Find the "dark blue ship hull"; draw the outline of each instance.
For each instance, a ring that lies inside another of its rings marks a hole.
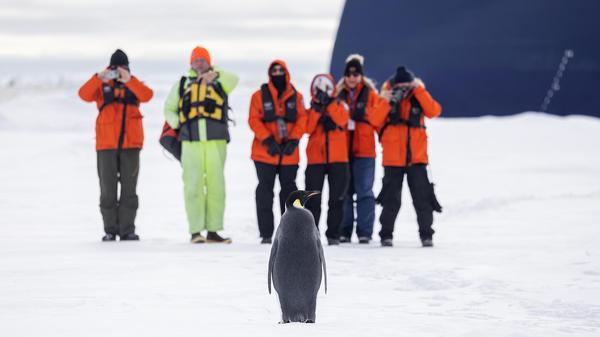
[[[508,115],[528,111],[542,111],[559,115],[578,114],[600,116],[600,0],[438,0],[398,1],[386,0],[369,1],[363,0],[347,0],[338,31],[331,62],[331,72],[337,79],[342,75],[345,58],[352,53],[359,53],[365,56],[365,73],[380,84],[392,75],[397,65],[405,65],[423,79],[434,96],[442,103],[445,117],[458,117],[488,115]]]

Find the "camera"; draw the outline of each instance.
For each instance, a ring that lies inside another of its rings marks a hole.
[[[392,90],[392,95],[390,99],[390,104],[393,105],[397,104],[398,102],[402,100],[403,96],[403,91],[399,89],[396,88]]]
[[[119,71],[115,68],[116,69],[112,69],[106,73],[106,79],[113,80],[119,78]]]
[[[392,96],[390,99],[390,105],[394,105],[401,101],[403,98],[407,97],[412,88],[404,86],[405,87],[397,87],[393,88],[392,92]]]
[[[328,94],[328,93],[322,90],[317,88],[315,98],[317,102],[323,104],[323,105],[327,105],[331,100],[332,99]]]

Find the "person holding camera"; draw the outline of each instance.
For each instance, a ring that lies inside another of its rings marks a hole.
[[[285,210],[285,201],[289,194],[297,189],[295,180],[298,168],[299,158],[298,144],[305,131],[307,118],[303,103],[303,96],[291,83],[289,71],[284,61],[275,59],[268,68],[269,82],[265,83],[252,95],[249,111],[248,123],[255,135],[252,146],[251,157],[255,164],[258,180],[258,185],[256,189],[256,207],[259,231],[262,239],[261,243],[270,244],[274,230],[273,204],[275,179],[278,175],[281,188],[279,195],[281,215]]]
[[[390,104],[390,110],[382,117],[377,115],[373,122],[379,127],[379,135],[383,150],[383,158],[384,174],[382,190],[376,201],[384,206],[380,218],[382,227],[380,232],[381,244],[387,247],[393,245],[393,234],[395,221],[401,205],[401,193],[404,176],[406,176],[416,212],[420,238],[423,247],[433,247],[433,211],[442,211],[433,192],[433,186],[429,181],[427,174],[428,157],[427,152],[427,137],[425,123],[425,118],[434,118],[440,115],[442,107],[430,94],[421,80],[415,77],[413,73],[404,67],[398,67],[395,74],[383,84],[382,95]]]
[[[346,103],[336,99],[336,91],[334,79],[330,74],[321,74],[314,77],[311,86],[311,106],[308,112],[307,132],[309,136],[307,151],[308,163],[305,174],[305,189],[311,191],[322,191],[325,179],[327,175],[329,190],[326,237],[329,245],[338,245],[340,229],[343,213],[343,202],[350,176],[348,164],[348,153],[346,137],[346,129],[349,118],[349,110]],[[321,194],[307,200],[306,208],[310,210],[315,218],[315,222],[318,228],[321,210]]]
[[[212,65],[210,54],[206,48],[197,45],[192,51],[190,58],[190,68],[186,76],[182,76],[178,82],[173,85],[164,105],[164,114],[166,121],[172,129],[176,130],[181,141],[181,163],[183,170],[183,181],[186,213],[191,236],[190,243],[231,243],[232,239],[221,237],[218,232],[224,229],[225,195],[225,183],[224,168],[227,150],[227,144],[230,140],[228,121],[228,96],[238,84],[238,76]],[[207,231],[206,238],[201,232]]]
[[[351,176],[348,191],[344,201],[344,213],[339,242],[346,243],[350,242],[355,220],[353,195],[356,194],[356,232],[360,243],[368,244],[372,237],[375,214],[375,198],[372,190],[374,181],[376,152],[375,147],[375,128],[370,120],[377,115],[384,115],[388,107],[387,102],[380,97],[372,81],[364,76],[363,70],[364,58],[357,54],[352,54],[347,58],[344,76],[339,82],[337,88],[338,98],[346,103],[350,109],[350,117],[347,130],[349,157],[349,164]]]
[[[109,66],[91,77],[79,90],[79,97],[86,102],[96,102],[99,112],[96,122],[96,135],[97,167],[100,184],[100,208],[103,220],[105,234],[101,241],[114,241],[119,237],[121,241],[139,240],[139,236],[135,232],[135,220],[138,207],[137,184],[140,162],[140,151],[143,146],[144,138],[142,120],[142,115],[139,109],[140,103],[146,103],[153,97],[153,91],[130,73],[128,56],[122,50],[118,49],[111,56]],[[118,194],[120,183],[120,196]]]

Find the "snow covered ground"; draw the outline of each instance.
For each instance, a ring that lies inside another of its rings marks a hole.
[[[288,60],[296,86],[305,93],[312,75],[327,70],[326,50],[308,51],[297,46],[326,32],[327,38],[316,46],[327,49],[332,29],[331,18],[313,17],[303,12],[287,33],[299,38],[277,54],[260,50],[274,41],[266,36],[269,25],[287,26],[275,18],[291,6],[262,12],[268,1],[261,1],[250,19],[241,14],[242,40],[260,33],[263,40],[243,45],[249,53],[229,58],[231,45],[217,43],[216,62],[242,76],[240,85],[231,97],[236,119],[226,166],[227,189],[226,234],[234,238],[232,246],[189,245],[183,202],[180,166],[160,149],[157,140],[163,122],[162,107],[167,91],[185,69],[188,51],[199,37],[188,34],[174,38],[172,44],[151,46],[140,41],[130,47],[133,72],[155,89],[155,98],[141,109],[145,115],[146,140],[139,183],[140,208],[137,221],[141,242],[100,243],[102,233],[94,145],[95,108],[78,100],[77,87],[107,62],[114,41],[100,30],[93,32],[97,42],[81,59],[65,57],[88,40],[74,32],[56,28],[58,19],[42,7],[28,12],[18,3],[1,13],[3,29],[0,71],[0,336],[353,336],[460,336],[467,337],[598,336],[600,332],[600,160],[600,120],[587,117],[556,117],[531,112],[507,118],[442,119],[429,122],[431,172],[445,213],[435,215],[435,249],[420,248],[415,215],[406,186],[393,249],[381,249],[378,244],[325,247],[329,278],[329,294],[319,293],[316,325],[276,325],[280,315],[276,296],[267,294],[266,275],[269,246],[259,246],[254,206],[255,172],[249,157],[252,135],[246,122],[250,94],[265,80],[268,61],[280,56]],[[33,40],[15,38],[31,19],[44,23],[49,33]],[[19,59],[26,47],[33,48],[31,58]],[[58,13],[76,3],[61,0]],[[55,38],[62,48],[50,49],[48,39]],[[14,23],[4,20],[15,15],[29,18]],[[160,60],[147,57],[165,46]],[[118,42],[125,47],[138,37],[134,35]],[[382,169],[377,172],[375,192],[379,192]],[[76,6],[63,19],[82,13]],[[297,179],[299,187],[304,185],[302,168]],[[157,20],[157,14],[146,8],[144,13]],[[156,40],[164,42],[170,37],[159,35]],[[94,16],[82,16],[78,20],[93,20]],[[259,14],[272,19],[261,23]]]
[[[244,77],[239,89],[232,95],[237,118],[226,165],[227,189],[226,233],[235,239],[231,246],[189,245],[178,163],[165,156],[156,142],[162,122],[161,109],[169,84],[179,76],[174,72],[169,82],[138,72],[157,90],[154,100],[144,107],[147,142],[142,157],[139,191],[141,205],[137,222],[142,241],[130,243],[102,243],[94,146],[95,107],[78,101],[76,81],[37,90],[35,97],[18,88],[0,103],[0,336],[27,336],[191,336],[200,334],[268,336],[528,336],[596,336],[600,330],[600,248],[598,244],[600,202],[600,120],[584,117],[559,118],[530,112],[509,118],[443,119],[429,122],[432,172],[445,212],[435,218],[435,249],[421,249],[417,238],[415,217],[408,192],[397,223],[396,247],[384,250],[377,245],[325,247],[330,281],[328,295],[319,294],[317,325],[276,325],[280,315],[275,295],[267,295],[266,268],[269,247],[258,244],[254,205],[255,173],[249,154],[252,135],[245,121],[249,94],[266,75],[257,67],[254,75]],[[311,74],[322,70],[318,65],[298,66],[299,88],[306,88]],[[230,64],[235,71],[251,68]],[[375,191],[379,190],[381,173],[379,169]],[[297,180],[303,186],[302,169]]]

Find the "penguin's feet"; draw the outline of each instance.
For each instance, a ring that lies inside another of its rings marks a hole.
[[[290,320],[283,320],[279,322],[277,323],[279,324],[285,324],[290,323]]]
[[[315,321],[310,319],[308,319],[303,322],[305,323],[315,323]]]

